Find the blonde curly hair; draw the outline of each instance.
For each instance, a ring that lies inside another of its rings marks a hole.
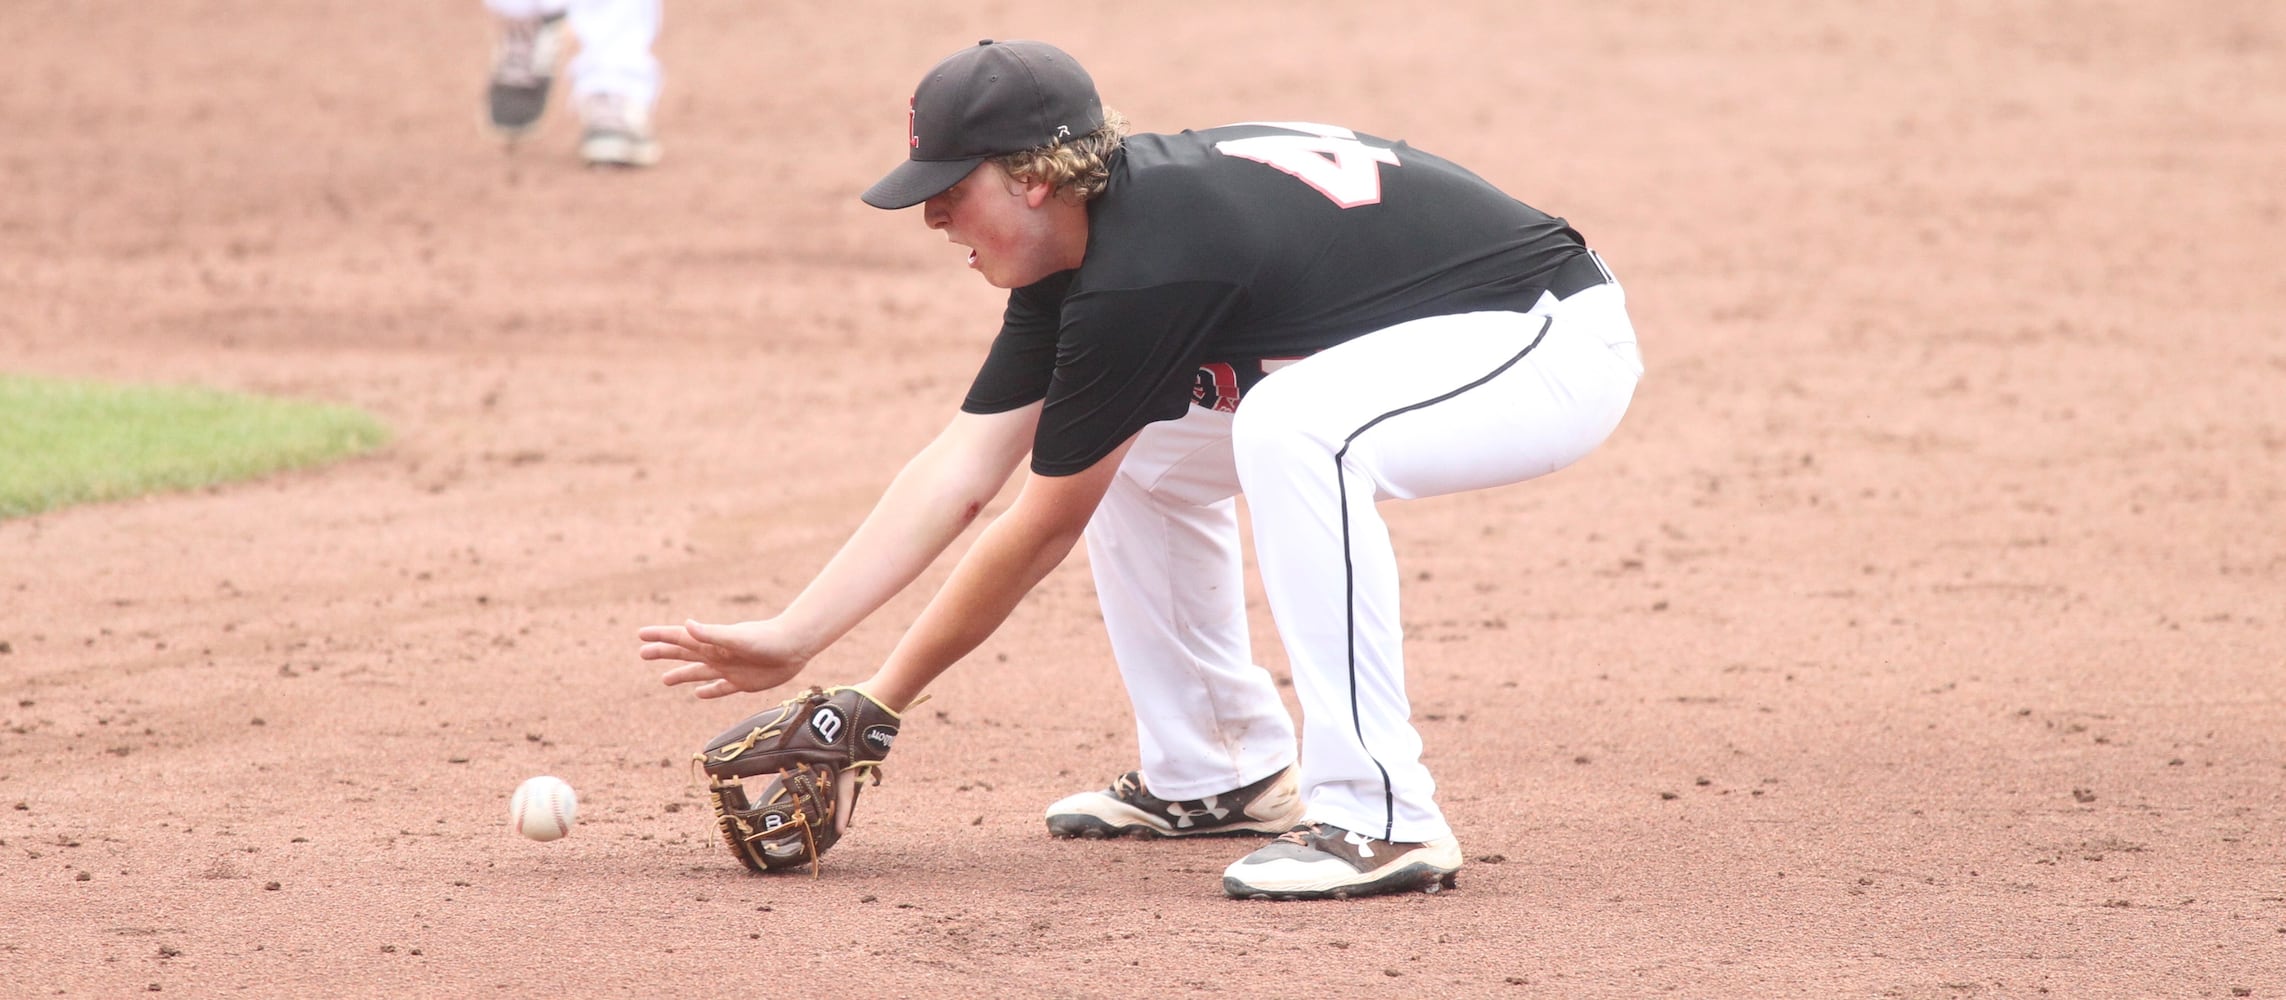
[[[1107,107],[1103,109],[1103,124],[1083,136],[1047,146],[997,157],[996,161],[1010,177],[1020,183],[1042,181],[1053,185],[1059,197],[1083,203],[1101,194],[1108,182],[1111,156],[1120,148],[1129,132],[1129,123],[1118,111]]]

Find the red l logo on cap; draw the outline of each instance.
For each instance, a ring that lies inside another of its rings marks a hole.
[[[919,141],[917,133],[917,111],[916,106],[917,98],[909,98],[908,119],[909,147],[917,149],[919,145]]]

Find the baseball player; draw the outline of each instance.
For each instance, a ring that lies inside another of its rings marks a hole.
[[[662,0],[483,0],[499,26],[486,92],[487,123],[494,132],[513,142],[535,128],[544,111],[568,26],[579,47],[569,66],[573,101],[582,123],[579,155],[592,167],[643,167],[657,164],[662,154],[650,120],[661,85],[661,68],[653,50],[662,20]]]
[[[1109,785],[1052,804],[1047,825],[1058,835],[1279,833],[1224,871],[1223,890],[1240,899],[1341,897],[1449,886],[1464,857],[1435,797],[1404,687],[1397,565],[1377,502],[1493,487],[1548,474],[1585,456],[1615,429],[1643,371],[1620,285],[1569,224],[1517,201],[1461,167],[1407,145],[1330,125],[1268,121],[1171,134],[1130,134],[1071,56],[1041,42],[984,42],[944,59],[913,94],[906,160],[862,196],[882,209],[922,206],[922,222],[966,250],[967,266],[1009,294],[1001,326],[957,415],[902,471],[855,535],[783,613],[759,622],[644,627],[641,657],[680,661],[661,677],[707,698],[776,686],[918,576],[1029,456],[1029,474],[1011,508],[987,527],[882,666],[856,689],[893,712],[990,634],[1084,534],[1116,660],[1136,714],[1141,767]],[[1234,496],[1248,497],[1259,569],[1303,711],[1300,743],[1268,672],[1251,662]]]

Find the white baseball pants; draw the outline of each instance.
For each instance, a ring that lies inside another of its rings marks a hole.
[[[1587,455],[1616,428],[1643,370],[1622,288],[1610,282],[1558,300],[1545,296],[1531,312],[1483,312],[1422,319],[1366,335],[1278,369],[1246,394],[1234,415],[1195,407],[1183,420],[1155,423],[1142,431],[1087,531],[1090,559],[1114,654],[1135,711],[1144,783],[1159,798],[1188,799],[1219,793],[1271,774],[1296,759],[1293,727],[1268,672],[1251,661],[1234,494],[1247,496],[1260,574],[1291,668],[1303,716],[1300,779],[1308,819],[1403,843],[1450,836],[1411,718],[1404,680],[1398,568],[1377,503],[1516,483],[1555,471]]]
[[[652,50],[663,18],[662,0],[485,0],[485,6],[498,17],[531,19],[565,12],[569,29],[578,41],[578,50],[567,69],[573,101],[598,92],[621,95],[645,110],[655,105],[661,86],[661,67]]]

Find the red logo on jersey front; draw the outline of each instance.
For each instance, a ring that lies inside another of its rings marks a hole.
[[[917,116],[916,99],[909,99],[908,119],[909,147],[915,149],[919,147],[919,140],[917,132]]]

